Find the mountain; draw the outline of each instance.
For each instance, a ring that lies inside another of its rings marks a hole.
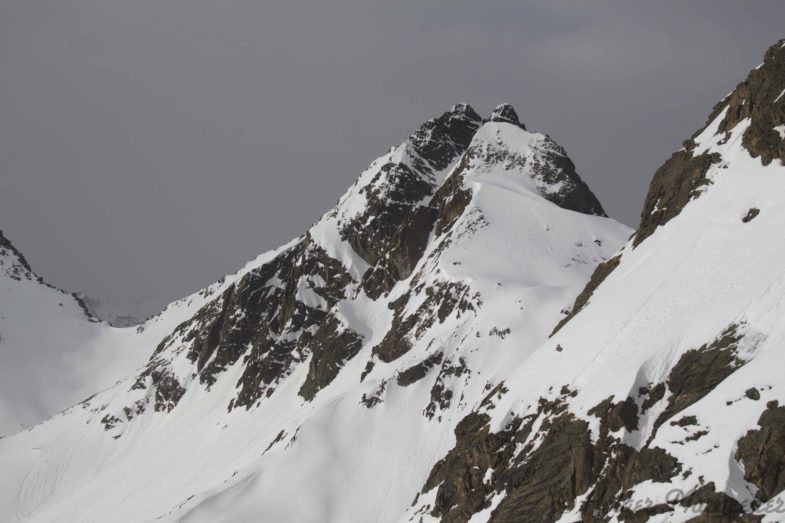
[[[785,365],[785,274],[782,267],[785,251],[783,196],[785,185],[785,39],[767,50],[763,63],[714,108],[707,123],[657,171],[651,183],[636,235],[616,254],[598,267],[570,310],[548,339],[455,427],[455,444],[431,470],[409,515],[415,520],[467,521],[470,517],[489,521],[782,521],[785,480],[785,394],[781,373]]]
[[[111,323],[100,319],[95,311],[104,312],[99,305],[82,293],[69,293],[50,284],[34,272],[27,260],[0,230],[0,355],[0,437],[18,432],[78,403],[93,394],[110,387],[143,367],[148,361],[151,351],[179,324],[190,317],[212,298],[218,283],[171,304],[162,312],[139,324],[132,322],[132,328],[116,328],[115,324],[122,324],[122,317],[116,315]],[[253,262],[237,274],[248,271]]]
[[[503,104],[485,121],[468,105],[460,104],[419,127],[406,141],[372,163],[334,207],[303,235],[134,329],[116,329],[149,358],[141,369],[30,430],[0,440],[2,518],[28,521],[143,520],[240,520],[253,514],[253,520],[297,521],[393,520],[403,516],[431,467],[449,448],[455,424],[541,345],[596,266],[619,248],[632,231],[608,218],[562,148],[547,135],[527,131],[511,107]]]
[[[92,316],[81,299],[47,283],[34,272],[24,257],[0,231],[0,346],[0,435],[15,432],[21,428],[33,424],[74,404],[93,392],[109,386],[145,361],[144,352],[123,346],[122,339]]]
[[[785,183],[785,40],[768,50],[763,63],[714,108],[706,124],[654,174],[636,233],[608,218],[562,148],[546,135],[527,130],[512,107],[503,103],[485,120],[464,103],[423,124],[402,143],[372,163],[334,207],[304,234],[135,328],[119,329],[147,359],[120,381],[26,431],[0,439],[0,519],[11,521],[425,521],[705,521],[780,521],[785,483],[785,391],[780,374],[785,362],[785,271],[785,211],[781,204]]]

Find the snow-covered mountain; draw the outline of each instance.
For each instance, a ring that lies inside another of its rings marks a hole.
[[[579,177],[563,149],[546,135],[526,131],[511,106],[501,105],[486,122],[467,105],[456,105],[449,112],[424,124],[403,143],[373,163],[332,209],[303,236],[255,260],[245,269],[204,290],[187,308],[177,303],[139,329],[122,329],[150,359],[138,372],[29,431],[2,440],[4,516],[24,520],[135,520],[195,518],[238,520],[244,514],[275,521],[390,520],[402,517],[432,465],[448,450],[455,423],[542,343],[598,263],[613,255],[631,231],[605,216],[602,207]],[[233,505],[240,513],[224,512],[223,497],[252,487],[258,492]],[[162,325],[169,329],[162,341],[149,333]]]
[[[70,406],[96,391],[109,386],[144,362],[146,353],[138,348],[124,346],[121,335],[99,322],[90,313],[81,299],[48,284],[35,274],[26,260],[0,231],[0,377],[0,435],[11,433],[35,423]]]
[[[149,358],[151,350],[180,323],[191,316],[210,299],[215,285],[169,305],[162,313],[133,328],[120,329],[98,319],[83,294],[70,294],[49,284],[36,274],[20,251],[0,232],[0,436],[14,433],[78,403],[90,395],[107,388],[141,368]]]
[[[0,519],[12,521],[576,521],[777,521],[784,481],[785,410],[782,384],[785,296],[782,191],[785,187],[785,40],[770,48],[764,63],[715,108],[707,124],[655,174],[637,233],[608,218],[564,151],[548,135],[527,131],[510,105],[500,105],[486,121],[463,103],[421,126],[408,139],[371,164],[333,208],[299,238],[254,260],[246,268],[179,302],[137,328],[119,329],[79,319],[124,339],[91,342],[91,350],[143,352],[145,361],[122,368],[125,377],[58,415],[0,441]]]
[[[407,513],[416,520],[567,521],[784,521],[785,515],[785,383],[781,374],[785,366],[785,208],[785,39],[768,50],[764,62],[715,107],[706,125],[659,169],[652,180],[637,233],[617,254],[599,266],[568,314],[541,345],[457,425],[452,449],[432,468],[415,504]]]

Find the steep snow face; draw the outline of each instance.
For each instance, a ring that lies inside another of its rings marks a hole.
[[[186,302],[179,302],[145,324],[145,332],[171,326],[165,338],[146,347],[153,355],[139,372],[29,431],[0,440],[0,517],[11,521],[174,520],[195,521],[394,521],[404,518],[435,463],[453,447],[455,425],[532,358],[598,263],[608,259],[630,235],[630,229],[603,216],[602,208],[577,175],[562,149],[546,136],[529,132],[502,106],[487,123],[464,103],[426,124],[368,169],[333,209],[302,236]]]
[[[456,444],[431,471],[414,506],[406,514],[414,520],[570,521],[693,521],[782,521],[785,498],[785,384],[781,376],[785,363],[785,235],[783,140],[775,131],[785,117],[785,100],[777,97],[785,87],[785,52],[782,41],[770,49],[762,65],[714,110],[707,125],[659,170],[651,186],[637,236],[597,270],[566,321],[520,365],[455,430]]]

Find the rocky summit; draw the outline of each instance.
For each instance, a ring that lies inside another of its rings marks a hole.
[[[784,205],[785,43],[774,44],[758,68],[712,111],[708,122],[654,174],[637,232],[609,218],[565,151],[551,136],[527,130],[512,105],[500,104],[486,120],[467,104],[458,104],[417,128],[405,141],[374,161],[331,209],[305,233],[137,326],[120,328],[93,319],[75,297],[46,285],[5,237],[0,235],[2,303],[0,348],[6,356],[0,388],[0,519],[7,521],[290,521],[294,522],[781,521],[785,484],[785,389],[780,374],[785,365]],[[30,328],[30,313],[47,329]]]

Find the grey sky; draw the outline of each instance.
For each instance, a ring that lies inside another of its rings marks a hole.
[[[759,62],[766,47],[782,36],[785,1],[695,1],[403,1],[399,2],[223,0],[0,0],[0,225],[42,276],[61,287],[85,292],[121,309],[148,311],[236,270],[247,260],[297,235],[327,210],[370,161],[401,140],[422,121],[463,100],[487,115],[499,101],[512,102],[528,128],[548,132],[564,146],[611,216],[634,226],[653,171],[702,123],[712,106]]]

